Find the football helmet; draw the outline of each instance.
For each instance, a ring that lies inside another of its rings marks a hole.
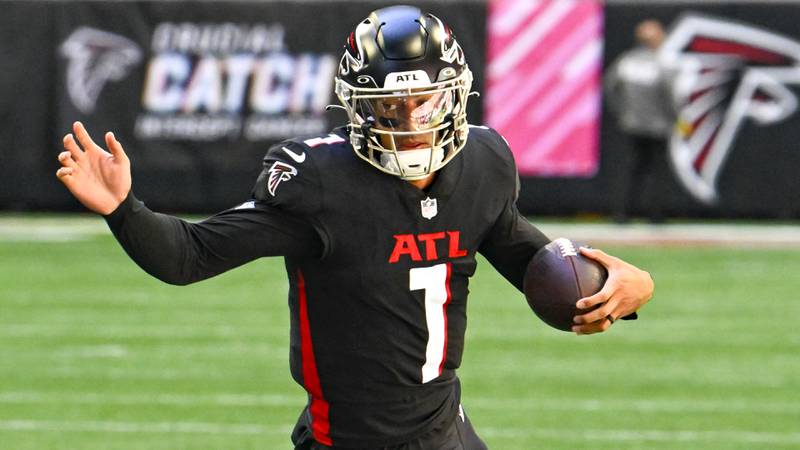
[[[352,146],[358,156],[384,172],[409,180],[423,179],[448,163],[465,145],[468,132],[466,107],[473,76],[465,61],[464,55],[451,29],[438,18],[411,6],[393,6],[374,11],[349,34],[335,80],[335,93],[348,114],[348,130]]]

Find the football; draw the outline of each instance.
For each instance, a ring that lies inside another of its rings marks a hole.
[[[579,245],[566,238],[557,238],[538,251],[528,264],[524,278],[523,287],[528,304],[537,316],[543,321],[554,328],[565,331],[571,331],[574,316],[586,313],[592,309],[577,309],[576,302],[580,299],[598,292],[603,286],[607,278],[607,271],[601,264],[582,255],[578,251]]]

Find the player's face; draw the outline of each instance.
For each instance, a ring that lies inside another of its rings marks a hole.
[[[396,135],[392,137],[384,134],[380,134],[381,144],[385,147],[400,150],[411,150],[419,148],[427,148],[432,146],[437,132],[433,129],[443,123],[452,108],[453,93],[448,91],[416,95],[392,97],[386,97],[370,100],[370,104],[375,120],[375,127],[380,130],[404,132],[408,131],[417,133],[406,135]]]

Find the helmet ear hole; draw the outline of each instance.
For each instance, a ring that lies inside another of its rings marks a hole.
[[[450,67],[446,67],[442,69],[441,69],[437,77],[436,81],[445,81],[456,77],[457,75],[456,71],[454,68]]]

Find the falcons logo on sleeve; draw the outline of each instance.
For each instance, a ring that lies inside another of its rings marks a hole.
[[[751,118],[759,125],[767,125],[779,122],[790,116],[797,109],[797,98],[787,85],[800,83],[800,43],[777,34],[747,25],[713,18],[686,15],[676,23],[660,50],[660,56],[665,64],[677,72],[673,91],[677,105],[677,122],[670,140],[670,159],[680,181],[693,196],[704,203],[713,204],[718,200],[717,179],[740,127],[746,118]]]
[[[268,171],[269,175],[267,186],[268,191],[274,198],[277,187],[282,181],[288,181],[298,173],[297,169],[290,165],[279,161],[275,161]]]
[[[92,113],[100,93],[107,82],[111,80],[121,80],[128,74],[132,66],[139,63],[142,57],[142,52],[134,42],[119,35],[87,27],[80,27],[71,34],[63,43],[60,49],[62,55],[69,60],[66,73],[68,94],[77,109],[86,114]]]

